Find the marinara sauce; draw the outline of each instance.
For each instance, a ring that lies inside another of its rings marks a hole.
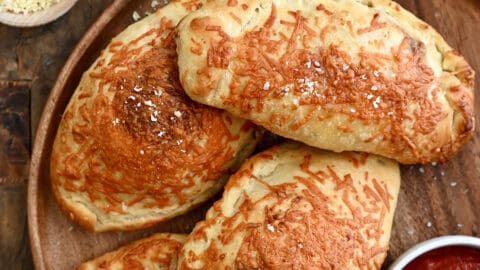
[[[479,248],[464,246],[448,246],[432,250],[420,256],[407,265],[403,270],[480,270],[480,250]]]

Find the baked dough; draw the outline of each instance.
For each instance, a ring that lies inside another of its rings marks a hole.
[[[373,155],[345,152],[340,154],[292,143],[287,143],[270,149],[257,155],[246,162],[242,166],[228,181],[222,199],[214,204],[207,213],[205,221],[198,223],[187,239],[179,255],[178,269],[359,269],[380,269],[387,253],[393,217],[400,185],[399,165],[394,161]]]
[[[178,27],[177,48],[180,80],[187,94],[193,99],[202,103],[227,110],[235,115],[249,119],[275,133],[316,147],[339,152],[349,150],[373,153],[395,159],[406,164],[439,161],[443,162],[451,158],[472,135],[474,128],[473,90],[474,72],[462,56],[452,49],[436,31],[394,2],[387,0],[318,0],[302,1],[280,0],[216,0],[208,3],[182,20]]]
[[[169,270],[176,269],[178,253],[186,238],[186,235],[165,233],[159,233],[143,239],[136,241],[117,250],[103,255],[99,257],[84,263],[77,268],[77,270],[131,270],[135,269],[164,270]]]
[[[83,76],[62,118],[55,141],[51,158],[51,176],[54,192],[61,206],[73,220],[94,231],[127,230],[148,226],[181,214],[206,200],[222,188],[229,175],[253,150],[258,139],[252,123],[234,117],[223,111],[193,102],[185,94],[179,83],[174,37],[176,23],[192,9],[198,8],[202,1],[174,1],[154,14],[132,25],[112,40],[97,60]]]

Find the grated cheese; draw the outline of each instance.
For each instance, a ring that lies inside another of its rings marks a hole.
[[[40,11],[46,9],[55,4],[61,1],[59,0],[34,0],[36,1],[28,0],[2,0],[0,3],[0,11],[7,11],[15,13],[25,14]]]

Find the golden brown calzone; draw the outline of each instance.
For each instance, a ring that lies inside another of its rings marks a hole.
[[[351,150],[379,154],[407,164],[449,160],[471,136],[474,129],[473,91],[474,71],[462,57],[446,43],[436,31],[394,2],[387,0],[318,0],[302,1],[280,0],[215,0],[187,16],[178,26],[177,46],[180,80],[188,95],[194,100],[229,111],[235,115],[249,119],[277,134],[297,140],[316,147],[338,151]]]
[[[223,111],[196,103],[188,98],[179,83],[175,45],[175,27],[181,18],[201,5],[203,1],[175,1],[162,8],[154,14],[132,25],[112,40],[97,60],[83,76],[65,111],[58,130],[51,158],[51,175],[54,192],[60,204],[72,219],[92,230],[98,231],[134,229],[151,225],[183,213],[206,200],[223,187],[230,171],[240,164],[253,150],[257,141],[252,124]]]
[[[193,231],[188,237],[179,255],[178,269],[351,269],[380,269],[387,253],[393,217],[400,185],[400,174],[398,164],[391,160],[373,155],[345,152],[340,154],[296,144],[287,143],[263,152],[248,160],[228,181],[222,198],[208,211],[205,222],[197,223]]]

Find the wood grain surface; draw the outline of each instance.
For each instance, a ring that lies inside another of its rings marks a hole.
[[[56,127],[63,109],[81,74],[97,56],[99,51],[111,37],[132,22],[132,11],[137,11],[142,15],[150,9],[150,0],[125,1],[121,0],[115,1],[109,12],[116,15],[111,21],[104,18],[105,31],[90,28],[91,39],[95,41],[80,48],[83,53],[78,62],[68,67],[74,75],[66,79],[64,72],[60,75],[65,91],[45,104],[55,80],[72,49],[84,32],[108,3],[108,1],[86,1],[82,0],[66,15],[53,23],[43,27],[24,29],[0,26],[0,125],[0,263],[1,269],[32,269],[26,226],[26,172],[31,143],[38,133],[31,165],[29,194],[31,205],[29,218],[32,238],[32,247],[37,269],[71,269],[79,263],[123,244],[157,231],[189,232],[196,221],[203,218],[204,213],[211,201],[196,211],[150,229],[132,232],[93,234],[70,222],[61,212],[51,194],[48,176],[48,158]],[[444,165],[402,166],[402,184],[386,266],[404,251],[416,243],[439,235],[458,234],[480,236],[480,134],[478,127],[474,137],[454,159]],[[450,45],[460,51],[476,71],[480,70],[480,4],[478,0],[399,0],[400,4],[436,28],[445,38]],[[50,109],[52,125],[44,119],[38,128],[40,115],[45,106]],[[476,92],[478,96],[480,81],[477,75],[476,82]],[[476,99],[476,116],[480,111],[480,103]],[[478,116],[475,125],[479,127]]]
[[[109,2],[105,0],[87,1],[82,0],[78,2],[71,11],[53,23],[41,27],[29,28],[16,28],[0,24],[0,269],[34,269],[30,248],[27,224],[27,183],[29,159],[31,151],[31,146],[43,107],[52,86],[66,59],[88,26],[94,21]]]

